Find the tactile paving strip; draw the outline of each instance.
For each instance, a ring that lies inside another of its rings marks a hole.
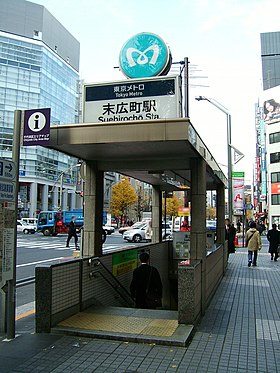
[[[81,312],[59,323],[58,326],[68,327],[88,330],[109,331],[120,333],[140,334],[154,336],[171,337],[178,326],[178,320],[157,319],[153,319],[138,317],[131,317],[104,314],[86,313]]]

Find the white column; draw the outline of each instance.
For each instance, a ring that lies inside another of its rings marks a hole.
[[[152,241],[153,243],[162,241],[162,222],[161,224],[162,218],[162,194],[159,188],[153,186],[152,189]]]
[[[43,185],[42,190],[42,209],[43,211],[47,211],[48,209],[48,185]]]
[[[63,189],[62,196],[62,204],[61,209],[63,210],[67,210],[68,208],[67,203],[68,205],[68,191],[66,188],[64,191]]]
[[[34,217],[36,216],[37,204],[37,190],[38,184],[36,183],[31,183],[30,186],[30,202],[29,215],[30,217]]]
[[[54,187],[53,189],[52,198],[52,207],[53,209],[57,209],[58,207],[58,195],[59,189],[58,187]]]
[[[70,192],[70,210],[76,209],[76,195],[74,191],[72,189]]]

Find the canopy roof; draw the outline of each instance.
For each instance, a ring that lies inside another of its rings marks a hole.
[[[51,126],[51,138],[49,147],[86,161],[94,161],[98,170],[105,171],[113,171],[139,180],[155,186],[159,186],[161,190],[171,191],[180,190],[191,186],[190,160],[197,157],[201,157],[205,160],[207,165],[206,186],[207,190],[216,189],[218,182],[227,185],[227,179],[196,131],[188,118],[174,119],[138,121],[90,123],[59,125]]]

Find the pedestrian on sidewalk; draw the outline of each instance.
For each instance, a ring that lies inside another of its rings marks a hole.
[[[225,240],[229,241],[228,242],[228,255],[231,253],[235,253],[235,245],[236,229],[233,223],[232,225],[229,219],[225,219]]]
[[[271,260],[277,261],[279,254],[278,252],[280,244],[280,231],[278,231],[276,224],[272,224],[272,229],[268,230],[267,237],[268,242],[269,240],[269,252],[271,255]]]
[[[136,307],[143,309],[154,309],[162,306],[161,297],[162,299],[162,284],[159,272],[156,268],[148,264],[149,258],[149,254],[146,252],[142,252],[139,256],[139,258],[141,265],[133,271],[133,278],[130,287],[131,296],[135,299]]]
[[[68,236],[67,238],[66,247],[69,247],[69,244],[72,237],[74,237],[75,243],[75,248],[78,249],[78,242],[77,229],[75,221],[76,221],[76,217],[74,216],[73,215],[70,223],[69,226]]]
[[[246,247],[248,248],[248,267],[252,266],[250,265],[257,266],[257,259],[258,251],[261,250],[262,245],[259,231],[256,228],[256,222],[252,221],[250,224],[250,227],[245,236]]]

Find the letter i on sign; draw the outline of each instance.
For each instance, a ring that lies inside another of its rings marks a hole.
[[[38,130],[39,128],[39,116],[37,113],[34,118],[34,130]]]
[[[46,119],[43,113],[38,112],[34,112],[30,117],[28,121],[28,126],[32,132],[37,132],[41,131],[44,127],[46,123]]]

